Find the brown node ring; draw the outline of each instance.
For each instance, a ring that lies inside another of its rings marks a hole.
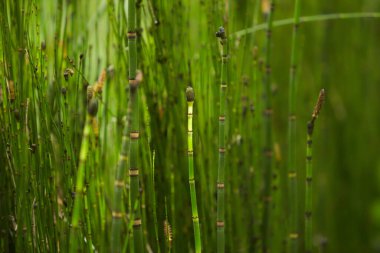
[[[135,32],[128,32],[127,35],[128,39],[135,39],[137,35],[137,33]]]
[[[217,188],[220,189],[224,189],[224,183],[217,183]]]
[[[134,227],[139,226],[141,226],[142,222],[141,219],[135,219],[133,225]]]
[[[129,172],[129,176],[133,177],[134,176],[138,176],[139,174],[139,170],[137,169],[130,169]]]
[[[139,137],[139,132],[131,132],[130,134],[130,138],[133,139],[138,139]]]
[[[121,218],[123,217],[123,213],[121,212],[112,212],[112,218],[122,219]]]
[[[117,187],[124,187],[124,181],[120,180],[115,180],[114,185]]]

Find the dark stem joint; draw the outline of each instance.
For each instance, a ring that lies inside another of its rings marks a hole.
[[[135,219],[133,225],[133,227],[137,227],[141,226],[142,222],[141,219]]]
[[[224,221],[217,221],[217,227],[224,227]]]
[[[137,168],[130,168],[129,171],[129,176],[131,177],[135,177],[139,176],[139,169]]]
[[[137,35],[136,32],[128,32],[127,35],[128,39],[136,39]]]
[[[139,139],[139,132],[132,132],[130,133],[130,137],[132,140],[136,140]]]
[[[264,148],[264,155],[267,157],[272,157],[273,155],[273,153],[271,149],[270,148],[266,148],[265,150]]]
[[[273,114],[273,110],[270,108],[268,108],[264,110],[264,114],[265,116],[269,116]]]

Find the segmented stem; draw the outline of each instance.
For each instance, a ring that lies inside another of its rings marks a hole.
[[[123,204],[123,192],[125,185],[124,179],[125,175],[125,169],[127,165],[128,157],[128,143],[129,145],[128,138],[128,116],[124,127],[122,139],[122,146],[117,166],[115,179],[114,184],[114,194],[112,216],[112,234],[111,238],[112,244],[112,252],[121,252],[121,240],[120,240],[122,224],[122,218],[124,217]]]
[[[201,253],[201,243],[200,228],[198,212],[197,203],[195,183],[194,173],[193,150],[193,113],[194,93],[192,88],[188,87],[186,91],[188,110],[187,116],[188,118],[188,155],[189,177],[190,195],[191,199],[192,215],[194,229],[195,247],[195,253]]]
[[[312,251],[312,135],[308,133],[307,136],[306,160],[306,176],[305,197],[306,197],[305,202],[305,252],[307,253],[311,253]]]
[[[128,37],[129,59],[129,80],[130,102],[131,106],[130,110],[131,120],[129,133],[130,137],[129,159],[130,193],[130,206],[132,210],[134,219],[133,228],[134,248],[135,252],[144,252],[143,247],[142,220],[141,221],[140,198],[139,173],[138,162],[139,124],[139,97],[138,91],[139,81],[137,77],[137,48],[136,41],[137,37],[136,32],[136,0],[128,0]]]
[[[312,230],[312,176],[313,173],[312,168],[312,137],[314,129],[315,120],[317,119],[325,98],[325,92],[323,88],[319,94],[319,96],[311,118],[307,125],[307,136],[306,159],[306,179],[305,184],[306,182],[305,189],[305,253],[312,253],[312,239],[313,235]]]
[[[217,227],[217,253],[225,253],[225,223],[224,197],[225,189],[224,191],[225,173],[225,129],[226,107],[226,93],[228,77],[228,50],[227,37],[225,31],[222,26],[216,34],[216,36],[220,38],[221,48],[222,48],[221,53],[222,65],[221,72],[220,95],[220,102],[219,125],[219,160],[218,165],[217,188],[217,219],[216,223]]]
[[[290,70],[289,87],[289,95],[288,140],[288,167],[287,165],[288,173],[289,197],[289,224],[288,235],[290,252],[294,253],[298,252],[298,241],[299,236],[298,229],[298,222],[299,218],[298,211],[298,199],[297,180],[298,171],[295,164],[296,156],[296,150],[295,146],[296,140],[296,111],[295,113],[296,105],[297,72],[298,52],[298,31],[300,19],[300,0],[295,0],[294,13],[293,33],[292,37]]]
[[[263,167],[264,187],[262,197],[264,203],[264,207],[262,227],[262,235],[263,239],[262,244],[262,248],[264,253],[268,252],[269,244],[269,229],[270,227],[269,223],[271,204],[271,189],[272,167],[272,105],[271,82],[271,66],[270,62],[271,58],[271,43],[272,39],[273,17],[275,2],[276,1],[272,0],[270,4],[270,10],[267,19],[267,28],[266,51],[266,57],[265,61],[266,63],[265,70],[266,72],[264,82],[264,92],[265,97],[264,108],[264,154]]]
[[[80,150],[78,172],[77,173],[75,193],[74,207],[73,207],[70,236],[70,252],[76,252],[78,245],[77,246],[78,241],[84,240],[78,231],[81,218],[81,214],[83,202],[86,204],[85,209],[87,209],[87,191],[85,183],[84,185],[85,173],[85,166],[87,158],[89,147],[89,136],[91,132],[91,128],[92,116],[87,112],[86,118],[85,125],[83,130],[82,141]],[[87,225],[87,229],[86,234],[91,236],[87,239],[89,244],[89,248],[92,253],[91,229],[91,225],[89,222],[89,217],[88,210],[84,210],[86,218]]]

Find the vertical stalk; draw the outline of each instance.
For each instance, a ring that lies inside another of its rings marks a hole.
[[[86,222],[90,221],[88,210],[87,193],[87,188],[84,183],[85,175],[85,166],[89,149],[89,136],[91,132],[92,122],[93,117],[95,117],[98,109],[98,102],[95,98],[89,99],[89,101],[85,124],[82,137],[82,141],[80,150],[79,163],[76,182],[75,193],[75,197],[73,210],[72,215],[72,220],[71,224],[72,228],[70,232],[70,252],[76,252],[77,248],[77,242],[84,240],[78,231],[81,218],[82,204],[85,203],[85,210],[84,210]],[[86,233],[88,237],[89,251],[92,252],[91,228],[91,224],[88,223],[86,227],[87,229]]]
[[[140,195],[138,159],[139,129],[139,98],[138,89],[139,83],[142,79],[142,75],[137,76],[137,49],[136,40],[137,36],[136,17],[136,0],[128,0],[128,37],[129,59],[129,80],[130,102],[131,107],[130,108],[131,122],[129,134],[130,136],[129,159],[130,192],[130,206],[132,210],[134,219],[133,226],[133,235],[134,243],[133,247],[135,252],[143,252],[143,243],[142,226],[140,204]]]
[[[307,137],[306,160],[306,165],[305,198],[305,252],[307,253],[311,253],[312,251],[312,195],[312,141],[312,132],[310,131],[310,127],[309,122],[307,126],[308,130]]]
[[[273,19],[273,15],[275,4],[275,0],[272,0],[270,4],[270,9],[267,17],[266,46],[266,56],[265,63],[266,61],[265,72],[266,72],[264,80],[264,94],[265,98],[264,105],[264,149],[263,172],[264,182],[264,186],[262,198],[264,203],[263,217],[262,228],[262,249],[264,253],[268,252],[269,244],[269,227],[270,229],[269,221],[271,205],[270,206],[271,198],[271,189],[272,167],[272,110],[271,77],[271,66],[270,62],[271,58],[271,43],[272,37]]]
[[[198,212],[197,203],[195,183],[194,173],[193,154],[193,106],[195,95],[194,97],[194,92],[192,87],[188,87],[186,90],[186,94],[188,107],[188,155],[189,177],[190,195],[191,199],[192,215],[194,229],[195,247],[195,253],[201,253],[201,243],[200,228]]]
[[[219,125],[219,161],[218,165],[217,188],[217,219],[216,223],[217,227],[217,253],[224,253],[225,249],[225,231],[224,222],[225,218],[224,205],[224,181],[225,175],[224,171],[225,165],[225,126],[226,94],[228,73],[227,69],[228,57],[228,50],[227,37],[224,28],[220,27],[216,35],[220,40],[222,48],[221,54],[222,64],[221,74],[220,93],[220,102]]]
[[[307,125],[307,136],[306,159],[306,169],[305,202],[305,253],[312,253],[312,172],[312,136],[314,129],[314,125],[315,121],[318,116],[322,106],[324,100],[325,94],[324,88],[319,92],[319,96],[311,118]]]
[[[124,179],[125,175],[125,169],[127,165],[128,157],[128,122],[128,116],[123,130],[122,141],[122,145],[117,166],[115,179],[114,184],[114,194],[112,216],[112,221],[111,252],[121,252],[121,241],[120,241],[122,222],[122,218],[124,217],[123,206],[123,192],[125,185]]]
[[[298,252],[298,237],[299,239],[298,226],[298,199],[297,180],[298,171],[295,164],[296,156],[296,150],[295,146],[296,142],[296,114],[295,110],[296,106],[296,94],[297,82],[296,80],[298,56],[298,31],[300,20],[300,0],[295,0],[294,13],[294,18],[292,39],[291,52],[290,74],[289,83],[289,106],[288,129],[288,164],[287,168],[288,172],[289,198],[289,220],[288,239],[290,240],[289,245],[289,252],[295,253]]]

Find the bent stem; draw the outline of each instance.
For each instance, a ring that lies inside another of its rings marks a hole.
[[[362,13],[339,13],[319,15],[308,16],[300,17],[299,23],[304,23],[320,21],[335,20],[353,19],[368,18],[380,18],[380,12],[364,12]],[[231,38],[236,38],[244,36],[259,31],[265,30],[267,27],[267,23],[263,23],[255,26],[238,31],[230,35]],[[289,19],[278,20],[273,22],[273,27],[277,27],[294,24],[294,18],[287,18]]]

